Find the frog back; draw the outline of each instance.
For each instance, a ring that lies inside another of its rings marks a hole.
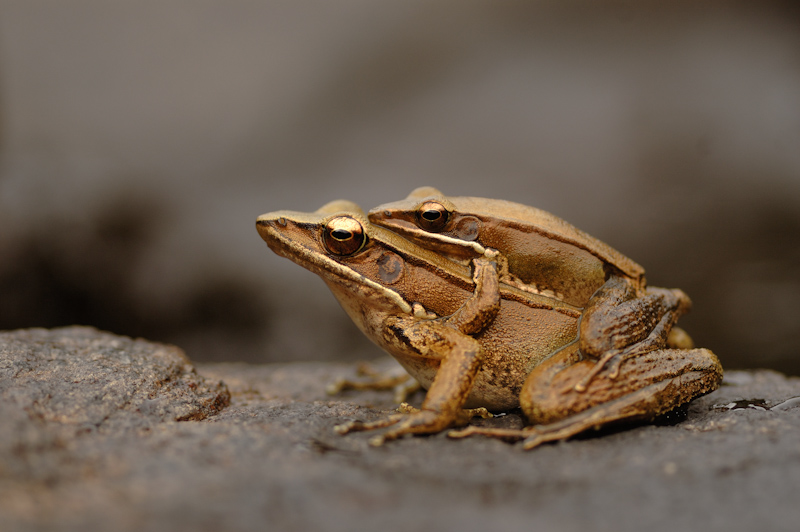
[[[644,270],[640,265],[603,242],[591,236],[551,213],[535,208],[508,201],[466,197],[448,198],[455,207],[456,215],[478,224],[480,228],[476,233],[481,244],[487,247],[497,249],[507,257],[510,271],[523,281],[554,292],[562,299],[570,303],[583,306],[612,273],[627,277],[636,286],[644,286]],[[453,220],[456,227],[466,223]]]

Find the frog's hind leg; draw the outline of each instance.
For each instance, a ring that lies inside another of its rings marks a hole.
[[[644,295],[639,296],[626,280],[613,276],[593,297],[581,318],[579,343],[582,353],[595,360],[596,364],[574,387],[575,391],[584,392],[591,381],[609,365],[611,379],[616,378],[624,361],[669,344],[673,347],[691,347],[691,340],[685,332],[682,339],[679,331],[671,335],[673,327],[678,318],[690,309],[691,301],[682,290],[649,287]]]
[[[598,428],[613,422],[626,421],[649,421],[717,388],[722,378],[722,369],[716,356],[708,349],[660,349],[630,359],[621,366],[619,378],[615,379],[608,375],[597,375],[585,392],[564,393],[559,391],[583,379],[592,370],[593,362],[585,360],[557,373],[554,377],[534,371],[526,382],[521,399],[524,411],[532,423],[537,424],[528,434],[523,447],[529,449],[545,442],[568,438],[591,428]]]
[[[717,388],[722,378],[722,369],[715,355],[707,349],[680,350],[676,349],[655,350],[628,361],[621,368],[619,378],[613,379],[607,375],[597,375],[585,392],[574,391],[574,385],[593,369],[594,362],[585,360],[571,364],[576,358],[569,345],[533,371],[527,380],[521,396],[521,404],[532,426],[521,429],[498,429],[471,427],[449,433],[450,437],[460,438],[477,434],[513,441],[525,439],[524,449],[530,449],[543,443],[565,439],[591,429],[596,429],[613,423],[651,420]],[[572,389],[571,393],[564,393],[562,389]]]

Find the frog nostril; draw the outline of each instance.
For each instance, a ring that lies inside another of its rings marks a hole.
[[[284,227],[288,226],[288,220],[283,217],[274,218],[270,217],[265,217],[263,218],[258,218],[255,224],[259,227],[267,228],[274,227],[277,225]]]

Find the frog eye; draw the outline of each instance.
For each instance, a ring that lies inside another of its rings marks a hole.
[[[450,212],[441,203],[434,201],[426,201],[419,206],[417,210],[417,221],[419,226],[423,229],[432,232],[439,232],[445,227],[450,217]]]
[[[327,251],[335,255],[342,256],[348,256],[354,254],[362,249],[367,240],[367,238],[361,223],[350,217],[342,216],[331,219],[326,225],[323,232],[323,242]]]

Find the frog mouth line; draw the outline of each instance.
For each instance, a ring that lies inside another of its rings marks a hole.
[[[272,217],[268,214],[259,217],[256,223],[258,232],[270,249],[278,255],[287,259],[320,276],[326,273],[354,283],[358,285],[366,286],[382,295],[402,311],[408,314],[413,314],[412,306],[408,303],[396,292],[370,279],[340,263],[328,257],[320,251],[308,248],[294,241],[277,228],[276,224],[287,225],[287,218],[282,216]]]

